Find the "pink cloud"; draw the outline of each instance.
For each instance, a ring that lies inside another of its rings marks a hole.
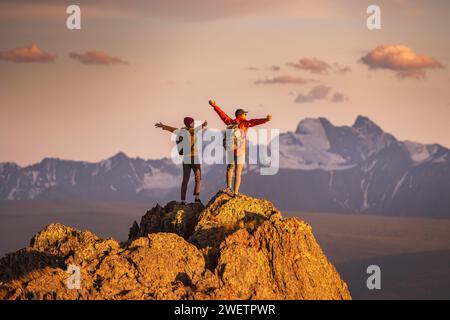
[[[310,103],[319,100],[327,100],[333,103],[337,103],[347,101],[349,100],[347,96],[340,92],[336,92],[330,96],[332,89],[331,87],[323,85],[317,85],[310,90],[307,94],[300,93],[297,97],[294,102],[299,103]]]
[[[425,80],[426,78],[426,72],[423,70],[403,70],[397,72],[397,77],[401,79],[409,78],[413,78],[419,80]]]
[[[288,62],[287,65],[302,70],[306,70],[316,74],[326,74],[331,69],[331,65],[324,61],[320,60],[316,58],[303,58],[296,62],[297,63]]]
[[[333,94],[331,98],[331,102],[336,103],[343,102],[348,100],[348,97],[342,93],[338,92],[337,92]]]
[[[268,79],[260,80],[255,81],[255,84],[305,84],[309,82],[314,81],[313,80],[301,78],[302,77],[294,77],[286,75],[282,76],[279,76]]]
[[[0,60],[12,62],[21,63],[27,62],[29,63],[33,62],[40,63],[44,63],[53,62],[57,57],[56,55],[50,54],[43,51],[35,44],[31,44],[31,45],[14,49],[7,51],[0,51]]]
[[[89,50],[81,54],[73,52],[69,53],[69,57],[86,65],[101,65],[105,66],[116,65],[125,65],[129,63],[117,57],[112,56],[106,52],[95,50]]]
[[[296,62],[288,62],[287,65],[296,68],[296,69],[308,71],[315,74],[327,74],[333,72],[343,74],[350,72],[351,68],[347,66],[342,66],[337,63],[329,63],[324,61],[317,58],[303,58]]]
[[[277,72],[281,70],[281,67],[277,65],[272,65],[266,68],[260,68],[253,66],[248,67],[247,69],[250,71],[261,71],[265,69],[275,72]]]
[[[268,69],[272,71],[276,72],[281,70],[281,67],[277,65],[273,65],[268,68]]]
[[[323,85],[320,85],[313,87],[309,92],[307,95],[300,93],[297,97],[295,101],[297,103],[304,103],[313,102],[317,100],[323,100],[327,98],[331,90],[331,87]]]
[[[404,45],[382,45],[377,47],[361,58],[360,61],[371,69],[384,69],[394,71],[396,72],[399,78],[406,78],[425,79],[426,75],[425,69],[443,68],[444,66],[438,61],[430,56],[417,54],[410,48]]]
[[[338,73],[345,74],[351,72],[351,68],[348,66],[341,66],[340,64],[336,63],[334,63],[333,66],[333,70]]]

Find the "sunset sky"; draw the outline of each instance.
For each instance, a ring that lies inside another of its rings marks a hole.
[[[267,128],[293,131],[300,120],[307,117],[326,117],[336,125],[352,125],[357,115],[365,115],[399,139],[450,146],[450,1],[444,0],[419,1],[413,0],[369,1],[339,0],[183,0],[77,1],[81,8],[82,30],[66,29],[66,8],[72,1],[0,0],[0,162],[12,161],[25,166],[49,156],[75,160],[97,161],[122,151],[133,157],[154,158],[168,156],[172,145],[167,134],[152,127],[158,121],[180,127],[184,115],[208,121],[211,128],[223,128],[222,124],[207,103],[211,97],[231,115],[237,107],[248,109],[251,117],[274,116]],[[371,31],[366,28],[366,7],[374,2],[382,9],[382,30]]]

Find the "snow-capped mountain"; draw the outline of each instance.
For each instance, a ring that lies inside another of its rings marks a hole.
[[[398,140],[366,117],[359,116],[352,126],[335,126],[324,118],[302,120],[295,131],[279,135],[280,149],[280,169],[277,175],[263,177],[256,166],[249,166],[244,173],[241,191],[255,196],[269,199],[285,210],[331,212],[359,212],[414,216],[441,216],[450,217],[450,150],[436,144],[428,145]],[[114,156],[98,163],[79,162],[56,159],[45,159],[37,164],[22,168],[12,163],[0,163],[0,200],[20,200],[50,198],[79,198],[100,201],[132,201],[162,202],[179,198],[179,186],[181,179],[181,168],[169,159],[155,160],[132,159],[121,152]],[[203,168],[203,186],[202,197],[207,198],[225,185],[225,165],[214,165]]]
[[[108,159],[95,163],[81,162],[47,158],[36,164],[22,168],[14,164],[6,163],[0,165],[0,199],[7,200],[23,200],[49,198],[67,198],[72,197],[100,201],[110,200],[121,201],[137,201],[164,197],[167,193],[178,185],[177,178],[180,174],[180,170],[170,159],[154,160],[144,160],[139,158],[131,159],[121,152]]]
[[[306,119],[300,122],[295,132],[284,133],[280,137],[280,171],[275,177],[261,176],[255,172],[249,171],[243,185],[243,192],[250,191],[257,196],[264,197],[279,202],[284,209],[329,212],[361,212],[417,216],[450,216],[450,150],[436,144],[430,145],[399,141],[393,136],[385,132],[367,117],[359,116],[352,126],[333,126],[326,118]]]

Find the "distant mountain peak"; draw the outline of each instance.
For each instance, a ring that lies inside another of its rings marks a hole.
[[[318,134],[323,135],[325,126],[332,126],[331,122],[325,118],[321,117],[317,118],[306,118],[300,121],[297,127],[296,132],[296,133],[303,134],[310,134],[314,135]]]
[[[1,166],[5,166],[6,168],[6,166],[15,167],[20,167],[19,165],[14,162],[4,162],[0,163]]]
[[[2,172],[4,170],[16,170],[21,168],[20,166],[13,162],[3,162],[5,163],[0,163],[0,172]]]
[[[359,115],[356,119],[352,127],[357,129],[359,128],[363,128],[367,130],[382,132],[384,131],[374,122],[366,116]]]
[[[48,157],[41,159],[40,165],[43,165],[47,167],[51,166],[57,163],[62,160],[60,158]]]
[[[120,160],[129,159],[129,157],[123,152],[121,151],[117,153],[110,158],[112,160]]]

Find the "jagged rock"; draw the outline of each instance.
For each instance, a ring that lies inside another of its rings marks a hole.
[[[34,238],[33,246],[8,255],[0,263],[1,276],[0,281],[10,283],[2,289],[9,289],[6,298],[59,299],[73,299],[77,298],[94,299],[115,299],[119,298],[142,299],[179,299],[187,294],[184,290],[173,291],[174,286],[189,287],[199,281],[205,271],[205,264],[203,256],[198,249],[176,234],[170,233],[155,233],[135,240],[125,248],[121,248],[115,240],[102,240],[88,232],[82,232],[56,224],[47,227]],[[80,290],[68,290],[66,284],[68,275],[65,271],[69,263],[80,267],[82,286]],[[16,270],[22,265],[26,266],[25,270]]]
[[[29,247],[8,255],[0,260],[0,299],[351,299],[348,289],[315,240],[310,226],[296,218],[284,219],[281,214],[270,202],[245,196],[231,198],[226,193],[220,192],[205,206],[191,204],[183,206],[173,201],[164,207],[158,205],[143,216],[139,225],[135,222],[131,228],[128,241],[120,243],[112,239],[102,239],[87,231],[80,231],[58,224],[49,225],[32,239]],[[65,271],[70,264],[81,268],[81,289],[69,289],[66,284],[69,274]]]
[[[58,223],[56,224],[51,224],[33,237],[30,243],[30,247],[36,251],[44,252],[52,255],[66,259],[71,256],[73,262],[80,263],[86,263],[109,251],[120,249],[120,244],[116,241],[112,239],[102,239],[88,231],[80,231]]]
[[[187,239],[192,233],[197,223],[199,214],[205,207],[201,204],[197,204],[193,203],[185,205],[182,205],[174,201],[172,201],[163,208],[159,204],[149,211],[142,217],[139,226],[136,221],[135,221],[130,229],[128,242],[150,233],[161,232],[173,232]]]
[[[232,293],[231,299],[287,299],[291,300],[304,299],[347,299],[351,298],[345,283],[341,280],[335,269],[325,256],[316,241],[308,224],[295,218],[272,221],[267,221],[252,233],[244,229],[238,231],[225,239],[220,248],[220,255],[217,268],[217,273],[225,287],[229,288]]]
[[[213,197],[206,207],[200,214],[194,231],[188,240],[203,250],[207,260],[207,267],[214,268],[216,264],[219,251],[220,243],[230,234],[239,229],[253,230],[266,220],[273,219],[281,219],[281,214],[270,202],[265,200],[252,198],[241,194],[238,198],[233,198],[225,192],[220,192],[214,197]]]

